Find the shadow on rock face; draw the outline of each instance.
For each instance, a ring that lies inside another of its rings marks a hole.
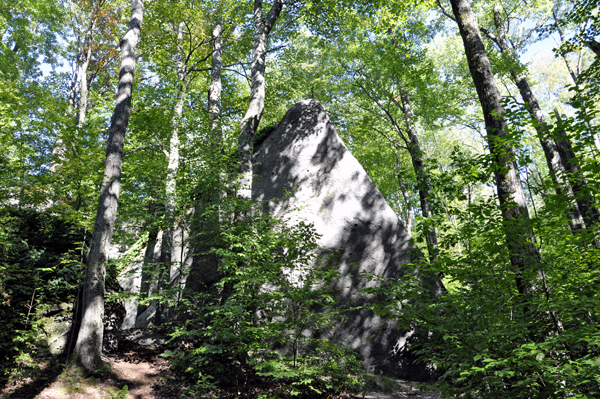
[[[274,215],[291,217],[291,221],[302,221],[313,223],[320,238],[321,258],[339,267],[340,279],[335,288],[341,303],[350,306],[364,305],[375,299],[359,295],[360,291],[372,283],[361,277],[361,273],[373,273],[381,277],[400,278],[409,272],[403,265],[417,261],[423,256],[410,242],[410,237],[396,215],[362,167],[345,146],[320,103],[314,100],[305,100],[293,106],[256,152],[254,160],[253,198],[263,202],[265,211]],[[416,336],[413,331],[399,331],[395,324],[367,311],[356,311],[347,314],[348,322],[337,327],[334,335],[360,353],[368,370],[406,378],[416,377],[424,371],[422,366],[416,366],[405,352],[408,345]]]

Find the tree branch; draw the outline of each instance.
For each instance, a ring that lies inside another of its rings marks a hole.
[[[529,32],[524,35],[514,46],[515,52],[517,52],[517,54],[525,42],[526,41],[544,24],[538,23],[536,26],[529,30]]]
[[[369,91],[362,85],[358,79],[355,79],[356,84],[360,87],[371,100],[375,102],[375,103],[385,114],[388,118],[390,122],[406,145],[409,146],[409,141],[405,136],[401,128],[394,117],[389,111],[389,110],[385,108],[377,98],[373,97]]]
[[[276,22],[283,7],[283,3],[282,0],[275,0],[270,10],[265,19],[264,24],[267,34],[270,32],[273,27],[274,23]]]
[[[444,15],[455,22],[457,22],[454,16],[446,10],[446,8],[442,5],[441,0],[437,0],[437,3],[440,9]]]
[[[407,146],[404,146],[389,136],[383,131],[373,126],[371,128],[379,133],[390,142],[393,146],[397,148],[401,148],[408,151],[409,150]]]
[[[141,147],[131,150],[127,151],[123,153],[123,156],[136,152],[144,150],[151,150],[155,152],[162,153],[162,152],[158,150],[151,146],[143,146],[145,147]]]
[[[163,144],[156,134],[152,131],[151,133],[156,140],[159,144],[161,148],[164,155],[168,158],[169,156],[169,152],[168,152]]]

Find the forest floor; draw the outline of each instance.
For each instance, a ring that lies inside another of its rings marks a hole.
[[[49,363],[39,369],[35,378],[24,378],[14,379],[0,390],[0,399],[171,399],[197,396],[190,394],[184,382],[175,374],[168,361],[160,356],[163,348],[143,346],[129,341],[121,341],[119,354],[104,356],[107,366],[103,373],[89,377],[82,376],[73,368],[65,370],[57,366],[52,367]],[[371,392],[363,394],[346,393],[328,394],[326,398],[335,399],[366,398],[364,399],[399,399],[403,398],[422,399],[441,399],[440,395],[432,391],[427,392],[419,390],[418,385],[407,381],[386,379],[386,383],[381,392]],[[255,376],[248,378],[242,392],[232,386],[218,390],[213,397],[218,398],[253,398],[263,395],[262,397],[285,397],[285,384]],[[324,397],[320,395],[313,398]]]

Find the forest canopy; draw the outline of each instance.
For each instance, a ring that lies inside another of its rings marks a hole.
[[[257,373],[293,381],[298,392],[361,388],[361,361],[343,343],[304,339],[302,328],[324,329],[345,317],[328,289],[337,276],[331,268],[314,266],[313,252],[318,238],[310,224],[284,228],[280,219],[266,217],[251,197],[253,154],[293,104],[308,98],[321,102],[350,152],[361,164],[424,256],[413,272],[399,280],[364,275],[373,282],[364,293],[382,299],[368,310],[405,328],[423,329],[428,337],[413,349],[420,362],[436,369],[430,376],[445,394],[487,398],[599,397],[600,393],[600,130],[600,1],[491,0],[382,1],[224,0],[209,1],[29,0],[0,6],[0,320],[8,325],[0,334],[0,382],[31,366],[39,347],[39,316],[56,303],[77,303],[70,355],[89,373],[101,366],[104,303],[123,300],[116,278],[136,257],[148,256],[150,246],[158,248],[153,278],[145,268],[139,313],[155,305],[157,325],[167,325],[173,342],[192,342],[195,349],[167,353],[201,392],[217,389],[211,379],[226,374],[232,357]],[[172,279],[176,253],[186,243],[219,265],[210,289],[183,296]],[[302,290],[285,279],[286,270],[302,270],[307,280]],[[423,283],[422,275],[436,277],[445,288],[434,295]],[[186,241],[178,232],[184,224],[201,232]],[[293,348],[288,356],[271,352],[263,357],[276,343]],[[114,257],[114,248],[127,248],[132,256]],[[332,375],[333,385],[318,381],[318,374]],[[208,379],[207,364],[222,364]],[[270,284],[278,289],[267,294],[260,287]]]

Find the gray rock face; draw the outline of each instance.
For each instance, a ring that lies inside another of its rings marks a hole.
[[[136,260],[122,271],[117,278],[119,285],[126,291],[138,295],[140,291],[142,276],[142,267],[143,265],[141,260]],[[126,313],[121,326],[121,330],[125,330],[134,328],[137,314],[138,301],[137,298],[126,298],[124,301],[124,305]]]
[[[270,214],[313,223],[321,238],[319,242],[323,255],[336,254],[328,261],[338,265],[341,278],[335,287],[341,304],[354,305],[363,304],[373,298],[363,297],[356,299],[361,290],[371,284],[359,276],[365,272],[392,278],[402,277],[407,271],[402,265],[413,262],[422,256],[416,248],[410,245],[410,237],[396,215],[362,167],[345,146],[320,103],[315,100],[304,100],[292,107],[255,154],[254,169],[253,198],[264,202],[266,211]],[[335,336],[360,353],[368,370],[406,377],[414,373],[402,366],[401,352],[407,345],[413,332],[400,331],[393,325],[368,311],[349,313],[347,323],[336,328]],[[410,361],[403,366],[413,367]]]
[[[39,337],[41,344],[47,346],[49,353],[56,356],[62,354],[65,349],[71,329],[72,321],[72,304],[66,303],[60,303],[53,306],[44,313],[46,314],[40,315],[41,327]]]

